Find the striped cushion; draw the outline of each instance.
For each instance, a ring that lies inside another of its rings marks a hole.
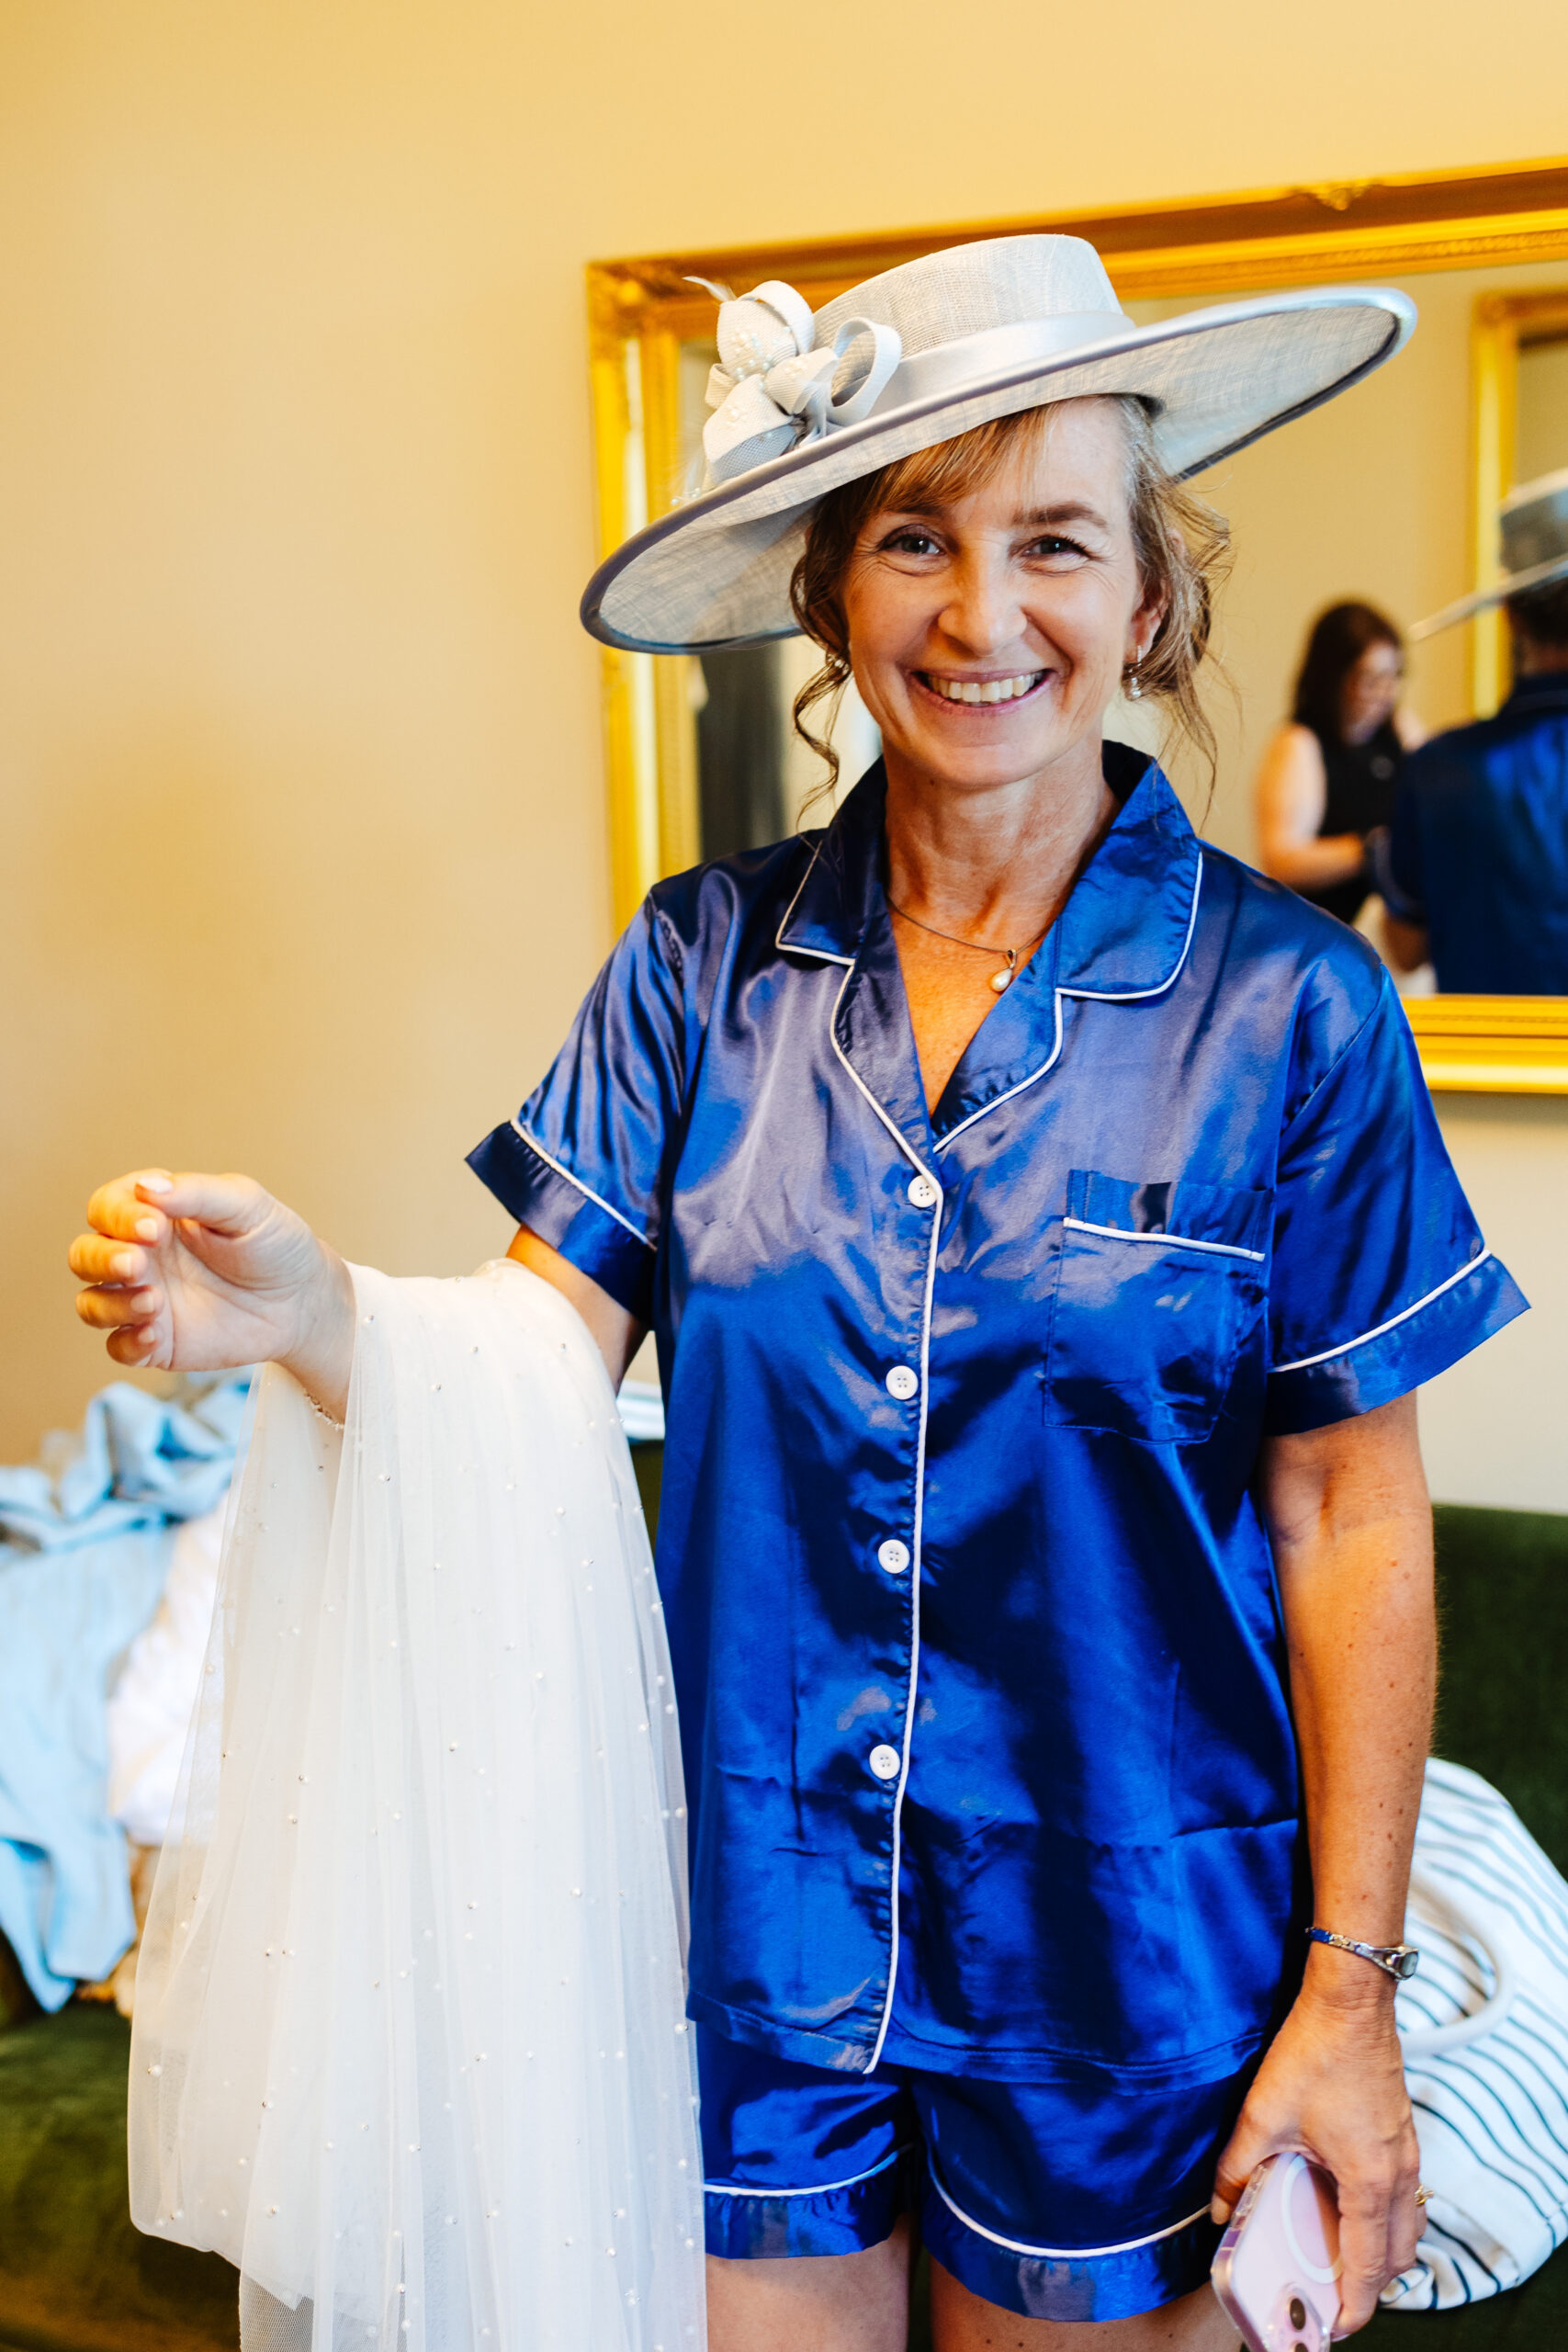
[[[1568,1887],[1497,1791],[1471,1770],[1436,1758],[1427,1763],[1404,1937],[1422,1950],[1421,1971],[1398,1993],[1397,2014],[1430,2202],[1416,2264],[1384,2290],[1383,2304],[1406,2311],[1442,2309],[1489,2297],[1530,2277],[1568,2233]]]

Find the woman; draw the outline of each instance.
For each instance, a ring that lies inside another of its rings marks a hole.
[[[1398,707],[1404,678],[1404,645],[1394,625],[1370,605],[1348,601],[1326,609],[1313,625],[1296,684],[1292,721],[1277,730],[1263,757],[1257,786],[1260,861],[1263,870],[1347,923],[1353,923],[1373,888],[1368,838],[1392,822],[1402,756],[1425,740],[1417,720]]]
[[[1361,944],[1198,842],[1156,765],[1101,735],[1117,690],[1156,693],[1190,722],[1224,530],[1174,478],[1364,372],[1409,323],[1396,296],[1289,297],[1134,330],[1087,247],[1048,238],[994,241],[896,269],[813,318],[786,287],[724,308],[706,495],[631,543],[590,584],[590,624],[615,642],[710,645],[804,628],[859,688],[886,747],[828,831],[659,884],[598,979],[551,1074],[473,1161],[520,1223],[511,1253],[573,1304],[617,1380],[649,1324],[659,1331],[669,1418],[659,1550],[694,1821],[690,2013],[699,2023],[712,2343],[722,2352],[892,2352],[904,2342],[911,2215],[932,2250],[937,2343],[1065,2347],[1089,2321],[1115,2352],[1233,2342],[1205,2282],[1218,2218],[1270,2150],[1303,2144],[1335,2172],[1344,2217],[1344,2328],[1359,2327],[1417,2237],[1416,2149],[1393,2023],[1393,1979],[1433,1680],[1429,1532],[1411,1392],[1520,1308],[1457,1192],[1395,1001]],[[122,1363],[270,1354],[339,1415],[355,1360],[352,1289],[336,1256],[252,1184],[189,1177],[107,1187],[73,1251],[84,1312]],[[1310,1927],[1382,1950],[1380,1962],[1314,1940]]]

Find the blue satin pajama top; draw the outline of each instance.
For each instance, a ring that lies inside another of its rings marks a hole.
[[[1525,1305],[1483,1241],[1448,1161],[1397,997],[1360,938],[1195,835],[1164,776],[1141,754],[1106,746],[1121,813],[1033,960],[990,1012],[929,1117],[881,876],[883,772],[871,771],[829,830],[660,882],[611,956],[548,1077],[472,1160],[505,1206],[657,1331],[668,1413],[657,1564],[675,1666],[692,1818],[691,2014],[727,2037],[813,2064],[862,2073],[885,2060],[989,2078],[1199,2083],[1231,2074],[1270,2031],[1299,1975],[1310,1902],[1279,1594],[1252,1486],[1265,1434],[1307,1430],[1393,1400],[1456,1360]]]

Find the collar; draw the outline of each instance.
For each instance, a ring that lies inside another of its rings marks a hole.
[[[1104,773],[1122,804],[1107,835],[1076,886],[1054,930],[1056,986],[1067,992],[1117,997],[1156,993],[1172,980],[1188,940],[1200,851],[1190,823],[1160,768],[1147,755],[1115,741],[1104,744]],[[811,861],[776,935],[779,948],[847,965],[854,964],[874,926],[887,924],[886,902],[881,876],[886,778],[880,759],[849,794],[828,830],[815,837]]]
[[[1045,941],[982,1023],[958,1065],[931,1120],[927,1115],[881,874],[886,775],[881,761],[853,788],[826,832],[817,838],[810,864],[776,937],[782,950],[842,965],[849,973],[835,1018],[835,1037],[859,1079],[920,1159],[995,1102],[1045,1072],[1061,1046],[1058,997],[1067,995],[1129,1001],[1157,996],[1173,982],[1186,956],[1195,919],[1201,854],[1196,836],[1168,782],[1148,755],[1110,741],[1104,747],[1105,776],[1122,805]]]
[[[1539,707],[1555,708],[1568,707],[1568,667],[1527,674],[1516,679],[1498,716],[1509,717],[1523,714]]]

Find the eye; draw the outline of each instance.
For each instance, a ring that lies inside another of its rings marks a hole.
[[[1090,560],[1090,550],[1082,543],[1058,534],[1045,534],[1029,543],[1021,551],[1025,559],[1046,560],[1059,565],[1072,560],[1086,561]]]
[[[922,559],[937,551],[937,542],[930,532],[919,526],[902,526],[889,534],[879,545],[878,552]]]

